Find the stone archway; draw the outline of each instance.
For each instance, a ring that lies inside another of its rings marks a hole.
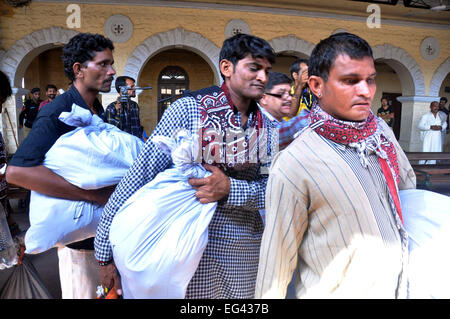
[[[14,45],[7,51],[1,54],[0,68],[9,78],[13,88],[13,96],[5,103],[4,108],[7,112],[2,112],[2,130],[7,152],[11,154],[16,152],[17,147],[17,141],[19,141],[18,120],[18,114],[22,106],[22,96],[28,92],[22,88],[22,79],[28,66],[37,56],[47,50],[62,46],[69,42],[69,40],[79,32],[61,27],[52,27],[33,32],[16,41]]]
[[[450,58],[447,58],[439,67],[434,74],[432,78],[432,79],[429,92],[429,96],[434,96],[438,97],[439,95],[440,89],[444,80],[446,77],[450,72]]]
[[[374,60],[379,60],[390,66],[399,76],[402,88],[402,94],[405,96],[425,96],[426,92],[423,74],[419,66],[412,56],[403,49],[398,47],[395,47],[389,44],[385,44],[372,47]]]
[[[421,144],[417,125],[424,108],[424,104],[422,100],[427,99],[426,94],[426,90],[422,71],[413,57],[403,49],[389,44],[385,44],[372,47],[374,60],[385,63],[393,69],[398,75],[401,85],[401,91],[402,95],[396,99],[402,103],[401,110],[401,122],[399,142],[403,149],[407,151],[418,151]]]
[[[315,46],[316,45],[308,41],[303,40],[299,38],[294,35],[284,36],[275,38],[269,41],[269,43],[277,54],[280,53],[296,54],[300,54],[309,57],[311,54]]]
[[[26,69],[33,59],[41,53],[52,48],[59,47],[69,42],[70,39],[78,33],[77,31],[60,27],[51,27],[51,28],[34,31],[16,42],[4,55],[0,65],[0,69],[8,75],[13,86],[17,88],[21,87],[21,79],[23,78]]]
[[[138,79],[141,72],[146,63],[151,57],[164,50],[172,48],[182,48],[193,52],[201,56],[210,66],[214,73],[215,82],[219,84],[221,80],[219,65],[219,60],[220,48],[208,39],[198,33],[187,31],[182,28],[176,28],[176,29],[156,34],[146,39],[138,46],[136,48],[128,59],[124,69],[124,74],[132,77]]]

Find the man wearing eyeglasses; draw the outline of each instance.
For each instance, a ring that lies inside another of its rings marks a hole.
[[[291,96],[290,91],[292,80],[286,75],[279,72],[269,72],[269,77],[265,92],[259,102],[261,112],[269,118],[273,124],[279,127],[284,117],[288,115],[292,106],[292,94]]]

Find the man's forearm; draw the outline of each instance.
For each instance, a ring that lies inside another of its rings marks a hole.
[[[89,201],[93,200],[92,192],[80,188],[71,184],[63,178],[41,164],[40,166],[28,167],[8,166],[6,173],[6,178],[8,183],[12,184],[50,196],[64,199]]]

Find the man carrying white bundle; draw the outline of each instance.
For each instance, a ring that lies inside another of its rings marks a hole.
[[[256,102],[264,93],[269,71],[275,60],[275,53],[266,40],[250,35],[240,34],[225,40],[220,53],[219,67],[224,81],[223,85],[202,89],[176,101],[167,109],[154,131],[150,140],[146,144],[126,175],[119,184],[104,209],[95,240],[96,257],[102,269],[102,284],[109,288],[121,289],[121,281],[114,262],[110,238],[110,229],[115,215],[125,202],[158,174],[173,165],[170,157],[166,155],[151,141],[154,136],[160,135],[170,137],[180,129],[184,128],[193,134],[202,133],[201,147],[208,158],[202,157],[204,167],[213,174],[205,178],[190,179],[189,182],[197,191],[195,195],[201,204],[219,202],[208,229],[208,243],[193,277],[187,287],[185,298],[253,298],[258,265],[259,249],[263,226],[258,210],[264,208],[265,188],[268,175],[262,175],[261,166],[271,163],[252,162],[247,158],[243,158],[239,155],[252,153],[252,145],[245,136],[225,146],[221,138],[233,133],[247,130],[260,133],[271,127],[269,119],[260,113]],[[209,148],[214,158],[209,166],[210,155]],[[243,163],[234,160],[243,159]],[[228,161],[221,161],[224,156]]]
[[[62,57],[65,73],[73,83],[70,89],[63,94],[58,96],[44,108],[40,112],[34,123],[33,128],[27,137],[19,147],[11,161],[6,174],[8,183],[14,184],[49,196],[77,201],[94,202],[102,206],[106,203],[115,187],[109,187],[93,190],[86,190],[71,184],[61,177],[42,165],[47,152],[60,137],[76,128],[61,122],[58,118],[62,112],[70,112],[74,103],[94,114],[102,115],[103,107],[96,98],[98,92],[109,92],[115,71],[112,66],[114,62],[112,51],[114,47],[110,40],[98,34],[80,33],[72,38],[64,48]],[[95,291],[99,281],[98,271],[93,254],[93,238],[74,243],[58,251],[62,294],[62,298],[95,298]],[[84,260],[80,264],[77,259]]]

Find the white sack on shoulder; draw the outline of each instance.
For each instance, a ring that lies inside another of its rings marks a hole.
[[[197,268],[208,240],[208,227],[218,203],[201,204],[195,196],[196,191],[188,182],[188,178],[202,178],[211,175],[198,163],[193,162],[198,150],[198,139],[186,131],[180,131],[175,140],[160,136],[154,137],[152,141],[167,153],[171,153],[174,166],[160,173],[150,182],[145,185],[129,198],[118,211],[113,220],[110,230],[110,240],[112,247],[115,264],[120,272],[124,298],[184,298],[187,287]]]
[[[74,130],[61,136],[46,154],[43,165],[62,177],[72,184],[84,189],[96,189],[117,184],[126,173],[143,146],[143,142],[138,138],[102,121],[97,115],[93,115],[85,109],[73,104],[71,112],[62,112],[59,119],[69,125],[78,127]],[[93,203],[55,198],[32,191],[30,201],[30,226],[25,237],[26,253],[39,253],[47,250],[55,246],[61,246],[95,236],[96,229],[103,208]]]
[[[409,244],[409,298],[450,298],[450,292],[448,288],[450,285],[450,278],[447,273],[450,268],[450,255],[448,252],[448,246],[450,242],[450,197],[437,193],[425,190],[415,189],[403,190],[399,192],[405,228],[408,234]]]

